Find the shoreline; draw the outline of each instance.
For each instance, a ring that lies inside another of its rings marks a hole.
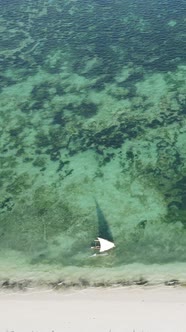
[[[15,265],[6,265],[0,262],[0,289],[21,290],[25,290],[30,287],[38,288],[39,287],[60,290],[72,288],[78,288],[78,289],[94,287],[112,287],[143,286],[155,286],[160,285],[170,286],[175,285],[186,286],[186,263],[179,263],[163,265],[154,264],[150,265],[145,265],[136,263],[128,265],[110,268],[88,267],[77,267],[73,266],[65,267],[45,265],[30,266],[26,265],[22,268]]]
[[[63,331],[76,332],[94,331],[103,332],[142,332],[160,332],[175,332],[184,330],[185,324],[186,296],[186,288],[178,286],[174,287],[158,286],[132,286],[128,287],[104,288],[93,288],[77,290],[73,289],[60,292],[49,290],[31,290],[27,292],[10,292],[0,293],[0,310],[1,314],[0,325],[0,332],[10,331],[19,332],[59,332]]]
[[[185,288],[186,284],[181,282],[177,279],[173,279],[167,280],[163,282],[150,282],[142,278],[132,281],[121,281],[112,283],[101,281],[96,282],[91,284],[87,284],[85,279],[78,282],[59,281],[47,282],[43,283],[42,281],[38,282],[34,282],[30,280],[21,280],[17,281],[8,279],[0,281],[0,294],[3,290],[5,291],[26,292],[30,289],[43,289],[50,292],[51,291],[61,292],[71,290],[73,289],[76,290],[88,289],[87,290],[94,288],[95,289],[113,289],[122,288],[124,289],[130,287],[146,287],[144,288],[153,287],[164,287],[168,288],[173,287],[178,287]]]

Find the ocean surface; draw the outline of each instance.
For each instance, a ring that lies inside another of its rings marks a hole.
[[[142,282],[148,278],[165,281],[171,279],[186,281],[182,273],[186,268],[186,4],[185,0],[31,0],[0,0],[0,283],[5,286],[16,280],[43,280],[54,283],[62,279],[73,285],[126,283],[134,279]],[[94,254],[94,240],[98,237],[111,241],[116,245],[106,255]]]

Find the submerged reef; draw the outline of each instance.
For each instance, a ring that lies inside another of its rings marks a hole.
[[[28,264],[58,264],[62,266],[103,266],[110,267],[139,262],[143,264],[185,262],[186,228],[186,80],[185,48],[183,29],[185,23],[183,13],[184,2],[180,1],[178,6],[152,1],[150,6],[118,0],[114,2],[92,1],[50,1],[40,0],[36,3],[29,1],[2,2],[2,11],[0,15],[0,27],[3,37],[0,53],[0,66],[1,72],[0,95],[1,138],[0,145],[0,249],[25,254]],[[96,212],[95,198],[99,203],[116,241],[116,249],[108,256],[96,261],[91,258],[90,244],[98,234],[99,227]]]

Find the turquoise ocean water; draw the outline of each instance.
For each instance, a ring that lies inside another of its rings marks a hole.
[[[185,282],[186,260],[186,26],[186,4],[184,0],[130,0],[0,0],[0,219],[0,279],[2,284],[9,280],[44,280],[51,283],[63,279],[73,284],[120,283],[132,280],[157,280],[180,279]],[[91,245],[98,235],[113,241],[117,247],[106,256],[92,257]]]

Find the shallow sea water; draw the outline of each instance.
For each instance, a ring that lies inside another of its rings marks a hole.
[[[186,255],[186,117],[186,66],[185,17],[186,5],[184,1],[132,0],[95,0],[33,1],[10,0],[1,2],[0,27],[1,40],[0,47],[0,187],[0,280],[3,287],[18,287],[24,279],[29,283],[71,286],[111,285],[116,284],[178,282],[185,283]],[[98,236],[113,241],[116,247],[105,256],[92,256],[92,245]]]

